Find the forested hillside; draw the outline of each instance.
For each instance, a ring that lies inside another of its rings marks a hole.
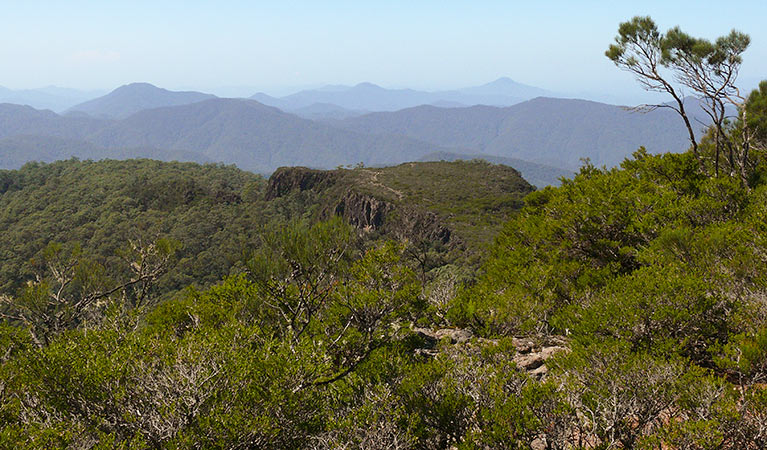
[[[161,162],[146,160],[86,162],[70,160],[49,164],[28,164],[21,171],[0,171],[0,224],[5,231],[0,238],[3,247],[2,286],[12,292],[28,280],[46,263],[43,256],[46,247],[53,243],[63,244],[65,252],[72,252],[77,245],[86,257],[122,272],[128,272],[118,253],[133,243],[149,244],[160,238],[172,240],[184,245],[178,252],[179,264],[166,282],[176,289],[188,284],[207,285],[227,274],[232,263],[241,256],[242,248],[253,241],[259,224],[269,220],[270,213],[261,202],[265,181],[262,177],[230,167]]]
[[[449,161],[479,159],[494,163],[513,167],[518,170],[523,175],[525,179],[538,188],[542,188],[550,185],[555,186],[559,184],[561,178],[571,178],[575,172],[560,168],[513,158],[508,158],[490,155],[474,154],[463,154],[447,152],[439,152],[423,156],[419,161]]]
[[[514,169],[482,162],[416,163],[385,169],[339,169],[332,172],[293,168],[278,172],[269,181],[260,176],[228,166],[136,160],[95,162],[71,160],[48,164],[29,164],[19,171],[0,171],[0,227],[6,231],[0,236],[0,247],[4,248],[0,273],[1,285],[6,292],[13,292],[45,268],[45,249],[52,243],[62,244],[64,253],[75,251],[111,270],[110,277],[130,272],[120,253],[133,243],[149,245],[159,238],[175,242],[177,262],[156,287],[161,292],[175,291],[188,285],[207,286],[220,280],[242,261],[248,250],[258,246],[265,229],[304,219],[315,221],[340,215],[376,236],[394,232],[402,239],[431,238],[417,234],[427,229],[441,235],[439,243],[476,251],[493,230],[499,230],[504,218],[521,207],[521,198],[532,189]],[[458,182],[468,173],[475,182],[470,190]],[[330,181],[325,183],[306,183],[313,177]]]
[[[412,238],[416,234],[441,240],[468,243],[473,251],[490,241],[508,217],[522,206],[522,198],[534,189],[516,170],[508,166],[493,164],[480,160],[449,162],[413,162],[385,168],[371,168],[359,167],[353,170],[322,171],[303,168],[281,168],[271,176],[266,198],[276,198],[295,191],[303,192],[310,189],[323,218],[340,215],[359,227],[378,228],[395,232],[402,237]],[[388,217],[397,217],[396,221],[387,224]]]

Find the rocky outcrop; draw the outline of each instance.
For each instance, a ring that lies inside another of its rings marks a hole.
[[[384,225],[387,215],[395,209],[394,205],[371,196],[362,194],[354,191],[350,191],[334,205],[332,214],[343,217],[347,222],[354,226],[364,229],[379,229]]]
[[[473,332],[468,329],[453,329],[449,328],[434,330],[417,327],[412,330],[425,342],[428,347],[436,347],[441,340],[448,338],[451,344],[462,344],[470,341],[473,336]]]
[[[269,179],[265,196],[267,201],[283,196],[295,191],[304,191],[313,189],[319,191],[331,186],[337,181],[337,174],[332,171],[311,169],[303,167],[284,167],[276,170]]]
[[[516,350],[513,360],[517,367],[538,379],[542,378],[548,373],[547,360],[556,354],[563,351],[569,351],[566,340],[559,337],[548,337],[543,344],[532,339],[514,337],[511,341]],[[425,328],[415,328],[414,331],[423,343],[423,347],[416,350],[416,354],[433,357],[439,353],[438,344],[444,340],[449,339],[450,344],[457,345],[469,344],[473,337],[472,331],[467,329],[444,329],[432,330]],[[495,342],[494,340],[480,339],[481,341],[490,342]]]
[[[413,241],[433,241],[448,244],[453,236],[452,232],[435,213],[410,207],[396,205],[373,196],[350,190],[332,207],[332,214],[343,218],[349,223],[359,228],[369,230],[380,230],[390,233],[398,238]]]
[[[334,171],[318,170],[300,167],[279,168],[270,178],[265,194],[266,200],[272,200],[292,193],[311,190],[318,193],[322,192],[324,206],[318,213],[320,218],[325,219],[335,216],[340,216],[350,224],[360,229],[371,231],[378,230],[412,242],[425,241],[439,242],[445,244],[455,241],[452,231],[444,223],[437,214],[412,205],[399,204],[394,200],[385,200],[358,188],[353,181],[346,184],[352,178],[344,177],[343,171]]]
[[[422,356],[433,357],[439,353],[438,344],[444,339],[449,339],[450,344],[464,344],[470,341],[473,336],[473,331],[466,329],[443,329],[433,330],[426,328],[421,328],[417,327],[413,329],[422,344],[422,348],[416,349],[416,353]]]
[[[537,378],[541,378],[548,373],[548,367],[545,365],[547,360],[557,353],[568,350],[565,339],[553,337],[548,339],[544,344],[539,344],[530,339],[520,338],[513,338],[513,344],[517,351],[513,359],[516,365],[521,369],[525,370],[529,374]]]

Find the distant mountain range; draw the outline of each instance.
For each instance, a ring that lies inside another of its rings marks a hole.
[[[68,157],[97,158],[101,150],[105,158],[114,157],[116,150],[121,155],[130,156],[130,149],[143,149],[135,155],[167,160],[173,157],[186,160],[233,163],[247,170],[268,173],[281,166],[294,165],[327,168],[364,162],[369,165],[383,165],[409,161],[443,149],[438,146],[401,136],[363,134],[308,120],[250,100],[217,98],[191,104],[144,110],[121,120],[98,119],[90,117],[61,115],[24,106],[0,104],[0,139],[4,140],[0,150],[0,168],[14,168],[23,163],[23,155],[27,155],[26,160],[46,161]]]
[[[338,128],[296,116],[251,100],[237,99],[214,99],[188,105],[153,109],[140,112],[128,118],[109,125],[89,137],[90,141],[107,148],[146,147],[199,152],[212,160],[238,164],[241,168],[262,172],[270,172],[280,166],[301,165],[326,168],[362,162],[380,165],[412,160],[442,148],[435,145],[400,136],[366,134]]]
[[[77,104],[96,97],[104,93],[100,91],[84,91],[53,86],[36,89],[13,90],[0,86],[0,103],[7,103],[23,105],[27,105],[37,109],[49,109],[58,112],[63,111]]]
[[[118,88],[106,95],[74,106],[68,109],[66,113],[84,113],[93,117],[116,119],[125,118],[140,111],[161,107],[185,105],[215,98],[214,95],[190,91],[184,92],[171,91],[153,86],[147,83],[133,83]]]
[[[104,127],[107,122],[89,117],[71,117],[59,115],[48,110],[38,110],[31,107],[11,104],[0,104],[0,138],[22,135],[29,135],[52,136],[67,139],[83,139]]]
[[[0,104],[0,168],[14,168],[30,160],[50,161],[74,156],[89,159],[139,157],[232,163],[244,169],[268,174],[280,166],[304,166],[326,168],[361,163],[380,166],[418,160],[444,160],[481,158],[515,167],[532,183],[539,186],[554,183],[561,176],[569,176],[588,157],[596,165],[615,166],[641,145],[653,152],[684,150],[689,145],[681,121],[672,111],[661,109],[643,115],[621,107],[581,100],[540,97],[510,106],[439,107],[427,104],[390,112],[365,113],[332,103],[312,103],[295,114],[249,99],[224,99],[197,92],[173,92],[142,83],[124,86],[102,97],[77,105],[63,115],[26,106]],[[521,93],[534,94],[534,89],[503,79],[487,85],[463,90],[475,95]],[[392,99],[391,90],[366,85],[353,88],[334,87],[315,91],[307,101],[320,99],[320,94],[335,94],[351,99],[351,92],[383,93],[381,97]],[[395,95],[412,99],[424,93],[404,90]],[[372,99],[361,94],[359,108]]]
[[[459,107],[479,104],[499,106],[507,106],[540,96],[556,96],[554,93],[538,88],[518,83],[508,78],[501,78],[493,82],[479,86],[453,90],[429,92],[410,89],[388,89],[369,83],[361,83],[355,86],[328,86],[324,88],[303,91],[283,97],[278,98],[262,93],[256,94],[250,98],[265,104],[301,115],[309,108],[314,108],[314,119],[322,116],[316,112],[318,105],[333,105],[344,110],[347,116],[360,115],[353,112],[360,113],[374,111],[393,111],[423,105],[430,105],[442,107]],[[329,117],[338,116],[338,110],[334,110]]]
[[[30,135],[19,135],[11,137],[0,139],[0,169],[13,169],[18,168],[30,161],[38,161],[47,163],[73,158],[98,160],[107,159],[122,159],[145,158],[166,161],[184,161],[202,163],[214,162],[202,154],[190,151],[182,151],[147,148],[105,148],[89,142],[50,136]]]
[[[681,118],[673,111],[663,108],[647,113],[636,112],[623,107],[575,99],[537,98],[509,107],[476,106],[465,108],[441,108],[425,105],[393,112],[379,112],[332,122],[334,125],[362,133],[399,135],[440,146],[470,149],[472,153],[520,159],[573,170],[581,166],[581,158],[588,158],[596,165],[615,166],[642,145],[652,152],[678,152],[687,149],[689,142]],[[703,114],[691,101],[688,109],[703,122]]]

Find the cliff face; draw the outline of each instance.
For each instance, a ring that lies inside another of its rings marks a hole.
[[[359,228],[367,230],[379,230],[392,234],[398,238],[413,241],[433,241],[448,244],[454,236],[452,232],[442,221],[437,214],[410,206],[397,206],[389,202],[380,200],[372,196],[350,191],[336,203],[332,210],[335,215],[343,217],[349,223]]]
[[[332,216],[340,216],[352,225],[360,229],[370,231],[374,230],[392,234],[397,237],[412,240],[431,240],[447,244],[454,236],[452,232],[435,213],[424,210],[416,205],[400,205],[360,191],[352,180],[343,176],[343,172],[315,170],[306,168],[281,168],[270,177],[265,199],[270,200],[289,195],[294,192],[311,190],[320,195],[324,204],[319,211],[320,218],[328,218]]]
[[[412,208],[407,208],[394,214],[398,217],[390,222],[393,233],[399,237],[408,239],[412,241],[427,241],[438,242],[443,244],[456,243],[460,241],[453,232],[438,215],[430,211],[416,210]]]
[[[303,167],[284,167],[276,170],[270,177],[266,192],[266,200],[269,201],[296,191],[314,190],[319,191],[331,186],[337,181],[337,175],[335,171],[331,171],[311,169]]]
[[[273,174],[267,187],[266,198],[272,200],[282,197],[290,204],[294,201],[312,205],[312,214],[315,219],[325,219],[338,215],[359,229],[372,231],[398,239],[406,239],[415,243],[426,241],[478,251],[482,245],[492,239],[506,221],[524,204],[523,197],[535,189],[511,167],[479,161],[408,162],[394,167],[342,169],[326,171],[303,168],[281,168]]]
[[[348,191],[345,196],[338,201],[332,209],[333,214],[343,217],[345,220],[354,226],[364,229],[379,229],[384,226],[388,214],[394,210],[395,206],[388,202],[377,199],[372,196],[363,194],[353,191]]]

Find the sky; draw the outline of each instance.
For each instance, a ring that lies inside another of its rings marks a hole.
[[[138,80],[171,89],[194,89],[226,95],[265,92],[280,96],[304,87],[371,82],[382,86],[435,90],[478,85],[506,76],[523,83],[563,93],[599,93],[606,97],[642,96],[642,92],[630,75],[617,69],[604,55],[620,23],[636,15],[650,15],[663,31],[677,25],[692,35],[713,39],[735,28],[751,35],[753,44],[745,54],[740,81],[750,86],[767,77],[767,1],[604,1],[386,0],[373,1],[311,0],[297,1],[99,0],[0,0],[0,85],[12,89],[34,88],[52,85],[82,89],[108,90]]]

